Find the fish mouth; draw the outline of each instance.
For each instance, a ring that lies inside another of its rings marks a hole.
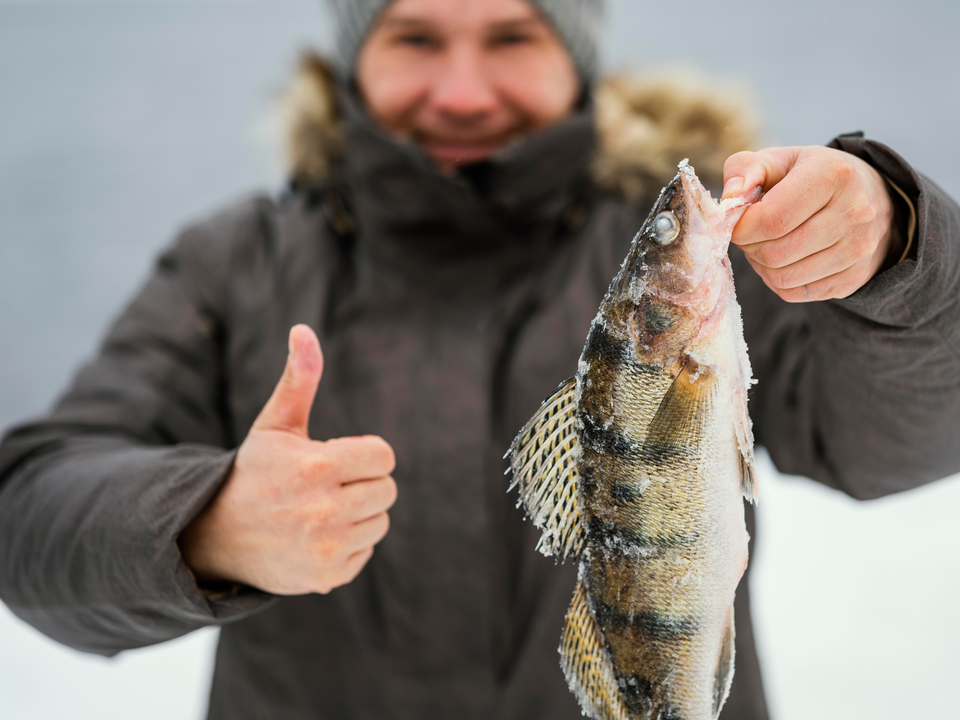
[[[759,187],[747,195],[719,200],[713,197],[710,191],[706,189],[686,159],[678,165],[678,173],[673,182],[682,185],[687,212],[688,232],[697,232],[707,234],[718,240],[717,247],[725,257],[733,229],[747,207],[759,200],[762,191]]]

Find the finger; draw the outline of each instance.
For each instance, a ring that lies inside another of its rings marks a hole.
[[[866,280],[870,278],[869,260],[862,260],[855,263],[844,271],[823,277],[809,283],[789,288],[778,287],[773,279],[769,278],[770,269],[763,266],[748,257],[748,262],[761,278],[767,287],[785,301],[793,303],[808,302],[847,297],[864,284]]]
[[[742,248],[745,254],[766,268],[782,268],[799,261],[808,256],[833,246],[838,240],[836,214],[825,208],[815,214],[800,226],[783,237],[747,245]]]
[[[834,274],[799,287],[779,291],[778,293],[782,299],[792,303],[822,301],[839,298],[844,298],[854,293],[870,276],[869,265],[866,261],[861,261],[842,272]]]
[[[797,161],[801,148],[789,147],[787,148],[771,148],[757,152],[743,151],[730,156],[724,163],[724,180],[723,199],[745,195],[757,187],[762,187],[765,191],[777,184]]]
[[[822,250],[808,255],[793,263],[777,268],[765,267],[764,274],[777,289],[788,289],[808,284],[835,274],[843,272],[857,264],[865,262],[869,265],[872,261],[871,243],[864,232],[850,234]]]
[[[361,521],[384,512],[391,508],[397,499],[397,487],[393,478],[388,476],[382,478],[354,482],[342,486],[341,495],[341,502],[344,508],[344,518],[352,522]]]
[[[388,532],[390,527],[389,515],[384,512],[353,525],[347,530],[343,546],[349,556],[363,550],[371,548],[384,539]]]
[[[336,588],[353,581],[373,555],[373,548],[369,547],[353,554],[346,559],[342,565],[331,571],[327,571],[316,578],[315,591],[320,594],[327,594]]]
[[[374,553],[373,546],[356,553],[348,558],[344,566],[342,575],[343,579],[343,585],[353,581],[369,561]]]
[[[253,428],[262,430],[266,429],[291,431],[307,437],[309,418],[323,368],[323,358],[317,336],[311,328],[303,324],[292,327],[289,336],[289,352],[284,372],[273,393],[254,423]]]
[[[369,561],[373,554],[373,546],[355,553],[348,558],[336,574],[331,589],[337,587],[348,584],[356,578]]]
[[[379,436],[365,436],[338,438],[315,444],[326,479],[343,484],[383,477],[392,473],[395,467],[395,455],[390,445]]]
[[[734,229],[732,243],[742,246],[784,237],[828,205],[837,193],[837,186],[832,175],[824,173],[821,161],[812,160],[807,162],[800,162],[783,178],[767,192],[759,202],[748,207]]]

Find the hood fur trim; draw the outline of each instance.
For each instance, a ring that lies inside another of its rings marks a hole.
[[[302,56],[297,74],[282,98],[282,109],[286,118],[287,131],[286,140],[286,160],[294,184],[311,184],[324,178],[343,159],[344,143],[341,120],[342,114],[333,64],[319,55],[308,53]]]
[[[710,88],[688,79],[622,75],[600,80],[594,92],[599,145],[592,169],[596,184],[634,201],[657,192],[675,176],[677,163],[687,156],[706,184],[720,184],[724,160],[735,152],[756,147],[758,128],[744,108],[743,93]],[[294,183],[307,184],[323,179],[342,159],[344,148],[340,106],[332,64],[312,52],[302,58],[297,76],[284,96],[284,107],[287,118],[287,160]]]

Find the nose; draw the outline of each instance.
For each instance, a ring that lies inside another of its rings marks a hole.
[[[478,48],[457,47],[446,54],[436,78],[431,95],[431,102],[435,110],[453,120],[474,121],[484,117],[495,109],[497,102],[497,95],[484,69],[483,54]]]

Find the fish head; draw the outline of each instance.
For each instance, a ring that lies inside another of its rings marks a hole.
[[[759,198],[759,189],[745,197],[716,201],[704,187],[689,164],[684,160],[672,182],[665,187],[633,243],[619,275],[608,292],[607,307],[621,320],[621,327],[631,335],[639,360],[666,366],[678,361],[687,347],[708,333],[733,293],[733,280],[727,253],[734,227],[747,207]]]

